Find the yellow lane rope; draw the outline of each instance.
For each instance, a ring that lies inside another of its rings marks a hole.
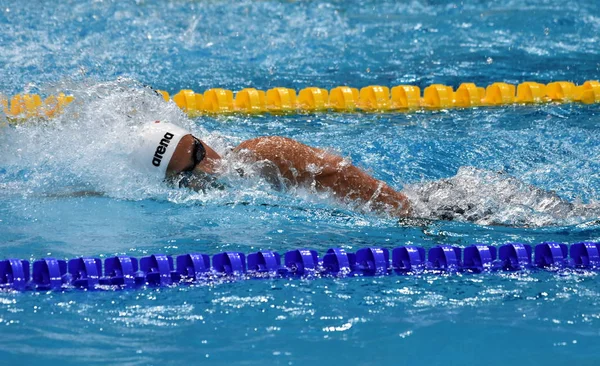
[[[235,93],[230,90],[218,88],[209,89],[202,93],[197,93],[192,90],[182,90],[172,96],[164,91],[158,91],[167,102],[172,101],[189,115],[242,113],[246,114],[277,113],[346,112],[362,111],[369,112],[411,111],[423,109],[444,109],[543,103],[572,103],[577,102],[587,104],[600,103],[600,82],[591,80],[579,85],[566,81],[552,82],[548,84],[533,82],[524,82],[516,86],[512,84],[497,82],[484,88],[471,83],[463,83],[455,90],[450,86],[439,84],[430,85],[421,92],[420,87],[409,85],[399,85],[391,88],[384,86],[367,86],[360,89],[344,86],[339,86],[329,90],[316,87],[308,87],[297,92],[293,89],[278,87],[264,91],[251,88],[245,88]],[[8,98],[0,95],[0,105],[10,122],[33,118],[50,118],[61,112],[64,107],[73,101],[73,97],[61,93],[56,96],[51,95],[43,100],[38,94],[19,94]]]

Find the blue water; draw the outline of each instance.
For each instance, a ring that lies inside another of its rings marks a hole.
[[[175,92],[181,89],[229,88],[319,87],[445,83],[454,86],[467,81],[478,83],[569,80],[578,83],[599,78],[600,3],[593,1],[509,1],[504,3],[427,1],[287,2],[83,1],[23,6],[0,0],[0,92],[9,95],[23,91],[47,94],[67,90],[77,99],[58,119],[0,128],[0,257],[23,258],[132,255],[167,253],[274,250],[310,247],[322,253],[330,247],[421,245],[522,242],[526,243],[600,241],[599,216],[555,216],[503,200],[502,181],[490,182],[488,173],[498,172],[555,193],[565,199],[597,208],[600,186],[599,105],[542,105],[411,113],[204,117],[190,120],[173,105],[164,103],[143,85]],[[0,358],[3,364],[200,364],[376,364],[562,364],[598,365],[600,283],[594,272],[526,272],[470,275],[301,280],[270,280],[129,291],[0,294]],[[243,179],[225,174],[226,191],[195,193],[145,181],[128,164],[129,138],[136,125],[159,117],[187,126],[222,153],[247,138],[263,135],[284,135],[340,154],[397,189],[412,189],[436,180],[454,177],[460,189],[459,203],[475,202],[495,212],[490,221],[435,221],[423,227],[401,226],[394,218],[356,210],[356,206],[302,189],[279,192],[257,177]],[[524,191],[513,188],[508,192],[525,201]],[[101,192],[101,196],[79,196],[80,191]]]

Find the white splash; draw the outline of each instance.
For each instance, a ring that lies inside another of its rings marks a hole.
[[[456,176],[438,181],[407,185],[404,191],[412,202],[415,216],[431,219],[470,221],[485,225],[537,226],[560,225],[568,225],[600,218],[600,207],[596,204],[584,205],[567,201],[553,192],[544,190],[502,173],[483,170],[472,167],[461,167]]]

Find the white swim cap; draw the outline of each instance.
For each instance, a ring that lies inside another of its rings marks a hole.
[[[176,148],[182,137],[191,133],[190,131],[176,125],[167,122],[155,121],[142,126],[139,144],[133,152],[135,161],[146,171],[151,174],[161,178],[165,177],[167,168]]]

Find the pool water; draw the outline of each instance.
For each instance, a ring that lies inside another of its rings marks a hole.
[[[600,3],[593,1],[509,1],[495,6],[484,2],[411,1],[400,5],[393,1],[238,2],[152,1],[69,1],[22,8],[11,2],[1,2],[0,91],[5,94],[70,92],[76,99],[61,116],[50,121],[36,121],[0,129],[0,258],[24,258],[131,255],[205,253],[312,248],[322,254],[332,246],[352,251],[369,246],[489,244],[600,241],[598,202],[600,186],[599,105],[557,104],[380,114],[338,113],[187,118],[176,106],[164,102],[144,85],[174,93],[187,87],[199,92],[211,87],[263,89],[279,86],[294,88],[409,84],[414,85],[508,82],[569,80],[578,83],[599,78]],[[303,280],[257,280],[123,291],[86,291],[0,293],[0,358],[3,364],[200,364],[376,364],[561,364],[598,365],[600,282],[595,271],[527,271],[514,273],[432,275]],[[305,188],[277,191],[256,175],[243,179],[230,172],[222,178],[227,190],[194,193],[149,180],[131,167],[128,158],[137,126],[152,119],[167,119],[191,129],[222,154],[243,140],[262,135],[283,135],[339,154],[398,189],[414,193],[441,179],[451,179],[455,186],[435,203],[475,204],[489,213],[473,221],[459,214],[455,221],[434,220],[422,226],[401,225],[395,218],[359,210],[355,204],[335,201],[330,195]],[[543,212],[529,201],[551,194],[589,208],[584,214]],[[530,184],[545,191],[530,195]]]

